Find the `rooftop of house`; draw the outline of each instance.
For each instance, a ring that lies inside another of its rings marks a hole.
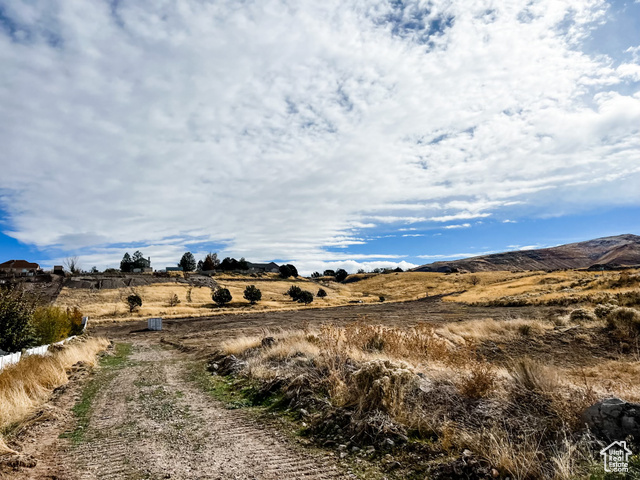
[[[10,260],[0,264],[0,269],[4,269],[8,268],[15,269],[38,269],[40,268],[39,264],[35,263],[28,262],[25,260]]]

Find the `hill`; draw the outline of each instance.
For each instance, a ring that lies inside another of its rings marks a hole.
[[[463,271],[469,272],[500,271],[556,270],[565,269],[581,269],[595,266],[607,268],[640,265],[640,236],[629,234],[607,237],[549,248],[521,251],[516,251],[473,257],[460,260],[433,263],[420,266],[412,270],[419,272],[440,272]]]

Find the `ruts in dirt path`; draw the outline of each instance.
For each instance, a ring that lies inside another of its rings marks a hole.
[[[179,351],[154,344],[135,344],[121,366],[108,374],[98,371],[94,382],[103,377],[80,436],[57,452],[50,452],[40,461],[54,463],[17,474],[16,478],[103,479],[301,479],[339,479],[355,477],[341,469],[333,458],[306,451],[268,427],[252,419],[246,412],[226,409],[198,387],[190,378],[189,369],[194,361]]]

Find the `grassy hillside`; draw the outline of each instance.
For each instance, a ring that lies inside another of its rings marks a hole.
[[[352,303],[378,303],[383,296],[386,301],[410,301],[444,294],[443,301],[503,305],[546,304],[573,304],[582,301],[596,301],[621,294],[633,295],[640,286],[640,276],[636,270],[622,272],[583,272],[579,271],[541,272],[483,272],[472,274],[454,274],[411,272],[372,275],[353,275],[343,284],[325,279],[311,280],[303,278],[283,280],[274,275],[257,278],[229,275],[215,276],[214,280],[220,286],[229,289],[233,297],[232,302],[221,309],[212,302],[210,288],[178,283],[162,283],[130,288],[94,290],[71,288],[63,288],[55,304],[65,307],[78,306],[84,314],[98,320],[123,319],[153,316],[173,317],[202,316],[224,313],[242,313],[250,311],[272,311],[330,307]],[[320,287],[328,293],[326,298],[315,297],[313,303],[307,307],[292,301],[285,293],[293,284],[316,295]],[[254,283],[262,292],[262,301],[252,307],[243,297],[245,287]],[[137,311],[130,314],[125,298],[134,291],[141,296],[144,305]],[[169,300],[175,294],[181,303],[172,306]]]

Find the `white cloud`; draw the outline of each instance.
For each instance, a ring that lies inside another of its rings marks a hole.
[[[335,261],[327,248],[366,243],[356,231],[385,223],[410,224],[484,218],[505,207],[545,213],[617,204],[640,203],[640,96],[637,92],[637,64],[624,64],[614,69],[606,57],[591,57],[578,49],[593,22],[602,20],[604,1],[545,0],[526,6],[520,1],[434,2],[341,1],[253,2],[150,1],[15,0],[4,5],[5,26],[0,31],[0,79],[1,205],[8,215],[12,237],[42,248],[87,251],[87,264],[120,261],[123,244],[137,244],[163,261],[193,243],[220,242],[230,254],[254,259],[287,258],[298,262],[357,261],[353,254]],[[438,24],[451,25],[437,35],[426,36]]]
[[[469,223],[465,223],[463,224],[459,224],[449,225],[442,228],[446,229],[454,229],[467,228],[471,227],[471,224]]]

